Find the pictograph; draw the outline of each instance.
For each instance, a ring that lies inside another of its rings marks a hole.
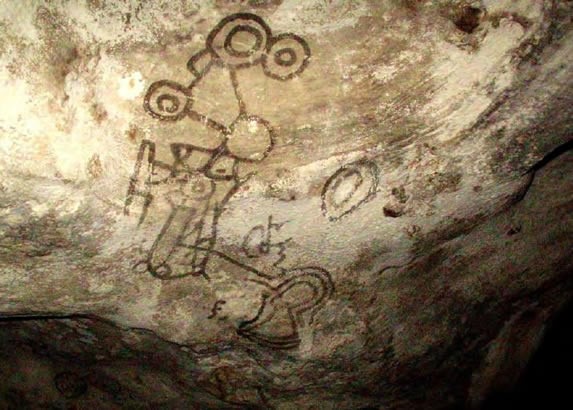
[[[214,148],[206,148],[190,141],[169,144],[173,162],[167,163],[157,158],[157,141],[145,140],[141,143],[125,201],[125,213],[129,214],[136,198],[143,198],[140,224],[146,219],[151,205],[160,194],[169,204],[171,210],[159,234],[148,252],[147,259],[139,263],[137,269],[142,268],[158,279],[169,280],[191,277],[209,278],[209,263],[212,257],[221,258],[256,277],[257,282],[266,288],[260,310],[253,318],[242,323],[237,330],[240,335],[273,348],[292,348],[299,345],[298,329],[302,324],[302,313],[319,309],[332,294],[334,288],[330,274],[322,268],[310,267],[284,270],[282,277],[278,279],[215,249],[219,219],[230,199],[251,175],[241,171],[241,164],[261,162],[271,154],[276,140],[273,126],[265,119],[250,114],[242,95],[237,72],[260,64],[266,76],[277,81],[288,81],[302,74],[310,63],[311,51],[304,39],[292,33],[274,34],[262,18],[253,14],[241,13],[226,17],[217,24],[207,37],[205,47],[190,58],[186,67],[195,77],[187,86],[168,80],[162,80],[152,83],[144,98],[144,110],[155,119],[166,122],[191,121],[215,132],[222,142]],[[195,91],[198,85],[208,77],[215,67],[223,69],[229,77],[238,108],[238,116],[228,124],[196,110]],[[255,226],[241,244],[244,253],[250,258],[267,253],[272,245],[269,235],[283,227],[269,218],[268,226]],[[288,240],[277,245],[282,263]],[[225,303],[220,301],[212,311],[211,317],[215,317]],[[261,238],[261,245],[253,246],[257,238]]]

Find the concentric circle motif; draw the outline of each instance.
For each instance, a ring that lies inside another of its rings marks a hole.
[[[329,178],[323,189],[322,196],[322,209],[324,214],[332,221],[339,219],[355,210],[375,196],[378,189],[379,179],[379,170],[377,165],[374,161],[366,160],[361,160],[342,167]]]
[[[157,119],[171,121],[176,121],[184,117],[188,112],[192,105],[191,90],[175,82],[166,80],[162,80],[154,83],[149,87],[144,99],[144,107],[147,112]]]
[[[246,13],[240,13],[228,17],[224,19],[212,30],[207,39],[207,48],[218,62],[230,67],[237,68],[242,68],[251,66],[259,63],[264,56],[266,51],[268,42],[271,37],[271,30],[261,18],[255,15]]]
[[[301,37],[288,33],[274,37],[269,44],[267,53],[263,61],[263,68],[266,75],[275,79],[285,81],[290,79],[302,73],[309,63],[311,53],[308,45]]]

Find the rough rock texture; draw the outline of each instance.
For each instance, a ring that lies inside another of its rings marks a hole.
[[[573,2],[544,0],[422,1],[335,0],[165,1],[79,1],[0,2],[0,107],[0,312],[4,317],[67,318],[3,322],[1,334],[3,396],[7,406],[65,406],[75,401],[106,409],[123,405],[213,408],[236,406],[263,408],[445,408],[456,405],[478,406],[490,392],[510,386],[541,338],[545,323],[570,296],[573,265],[573,194],[571,140],[573,117]]]

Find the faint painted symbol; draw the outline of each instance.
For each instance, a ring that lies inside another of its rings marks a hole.
[[[379,171],[378,166],[375,162],[368,160],[360,160],[343,166],[330,177],[324,186],[322,193],[322,208],[323,214],[333,221],[337,220],[354,211],[362,205],[372,199],[376,194],[379,183]]]
[[[271,294],[263,296],[263,302],[256,316],[251,320],[244,322],[239,326],[238,333],[243,336],[269,347],[285,349],[296,347],[300,342],[298,328],[303,325],[302,314],[310,310],[313,316],[317,309],[323,306],[326,300],[331,297],[334,287],[329,274],[324,269],[312,267],[291,271],[288,279],[272,290]]]
[[[272,216],[269,216],[267,225],[258,225],[252,228],[245,237],[242,244],[243,253],[250,258],[259,258],[270,254],[273,249],[277,250],[278,260],[273,263],[273,266],[277,267],[283,262],[286,257],[286,251],[287,245],[291,240],[293,238],[289,238],[283,241],[277,242],[273,241],[273,234],[278,233],[285,224],[286,223],[273,223]]]
[[[321,307],[333,290],[332,280],[328,272],[319,268],[302,268],[284,272],[286,279],[275,277],[215,249],[219,219],[230,199],[251,175],[241,170],[241,164],[261,162],[272,152],[275,142],[275,131],[266,120],[248,113],[247,106],[242,95],[237,72],[260,64],[266,76],[279,81],[287,81],[300,75],[309,65],[311,52],[305,40],[295,34],[287,33],[274,35],[264,20],[253,14],[240,13],[224,18],[208,35],[204,49],[196,53],[189,59],[187,67],[195,77],[188,86],[169,80],[161,80],[151,84],[144,98],[144,108],[149,115],[161,121],[170,122],[189,120],[209,131],[220,144],[215,147],[203,147],[195,143],[183,142],[170,144],[171,162],[158,159],[156,142],[149,140],[142,141],[129,185],[124,211],[128,215],[136,198],[144,199],[139,224],[144,223],[153,200],[163,197],[171,208],[169,215],[144,261],[135,265],[136,270],[142,268],[158,279],[169,280],[192,276],[201,276],[208,279],[208,265],[211,257],[215,256],[235,265],[253,277],[252,281],[264,287],[266,296],[258,316],[240,326],[239,334],[272,347],[289,348],[296,347],[301,314]],[[238,109],[238,116],[230,118],[223,113],[205,114],[197,94],[197,87],[213,72],[224,73],[228,78]],[[267,226],[255,226],[244,240],[242,249],[248,258],[256,258],[276,249],[279,257],[273,266],[277,266],[285,259],[286,241],[273,243],[272,234],[279,231],[283,224],[275,224],[270,216]],[[210,318],[218,314],[224,301],[218,301],[213,308]],[[291,299],[302,291],[306,298]],[[276,334],[284,331],[286,322],[287,335]]]
[[[218,300],[213,307],[211,311],[211,313],[208,317],[208,319],[211,319],[217,316],[218,314],[218,312],[222,311],[222,305],[225,305],[227,301],[223,300]]]

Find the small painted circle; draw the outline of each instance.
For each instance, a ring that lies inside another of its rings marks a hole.
[[[224,44],[225,51],[234,57],[243,58],[247,58],[252,54],[260,50],[263,41],[263,37],[260,31],[251,26],[245,25],[241,25],[233,28],[226,37]]]
[[[278,50],[274,55],[275,63],[280,66],[289,67],[296,63],[297,58],[296,53],[292,48],[285,48],[287,49]]]
[[[285,81],[293,78],[301,74],[306,68],[310,61],[311,52],[309,47],[305,40],[294,34],[287,33],[274,37],[271,41],[267,50],[267,54],[263,60],[263,69],[266,75],[275,79]]]
[[[271,37],[271,30],[263,19],[254,14],[244,13],[238,13],[224,18],[209,34],[206,41],[207,48],[219,64],[234,68],[245,68],[259,63],[263,58],[267,49],[268,42]]]

